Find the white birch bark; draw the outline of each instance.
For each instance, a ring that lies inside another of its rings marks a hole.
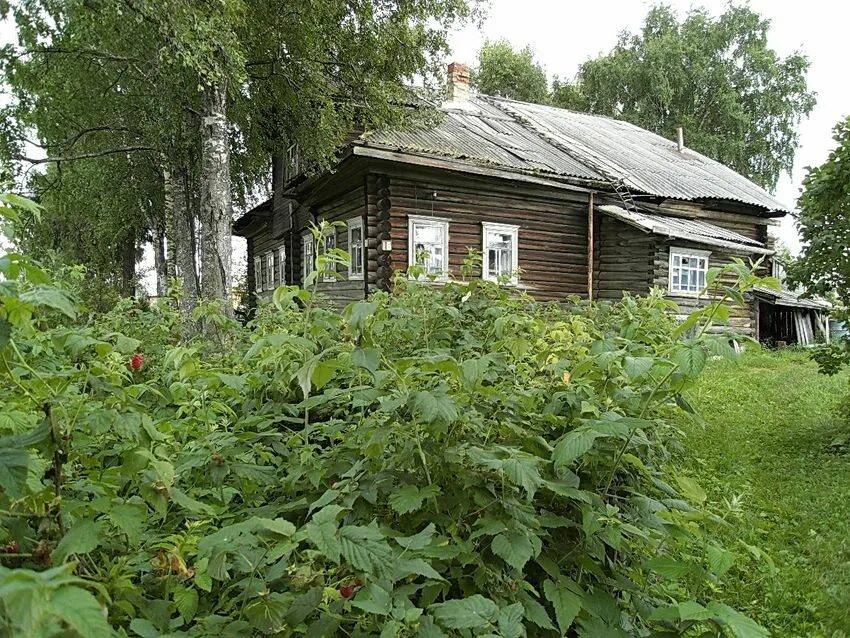
[[[231,241],[232,207],[229,158],[229,140],[227,128],[226,92],[223,86],[215,84],[205,88],[203,99],[204,110],[201,126],[202,155],[201,160],[200,216],[201,220],[201,283],[203,296],[209,299],[219,299],[225,301],[225,311],[232,312],[232,304],[230,299],[231,277]]]
[[[189,205],[188,176],[185,167],[175,172],[164,170],[166,197],[171,212],[168,216],[171,221],[169,251],[173,253],[175,276],[181,280],[183,295],[177,302],[186,326],[191,325],[191,315],[198,302],[198,280],[194,236],[194,219]]]

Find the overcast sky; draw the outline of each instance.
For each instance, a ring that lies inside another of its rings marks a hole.
[[[639,31],[648,9],[656,3],[643,0],[593,0],[589,2],[572,2],[568,0],[491,0],[487,18],[481,26],[470,26],[454,33],[451,39],[454,60],[474,64],[484,39],[506,38],[516,47],[530,46],[550,77],[572,78],[583,61],[609,51],[616,43],[618,34],[625,29]],[[833,0],[810,0],[803,2],[788,0],[751,0],[751,8],[770,20],[769,43],[782,57],[798,50],[807,55],[811,63],[808,78],[809,88],[817,93],[817,104],[810,116],[800,127],[800,147],[797,152],[793,176],[782,176],[776,193],[780,200],[792,204],[796,202],[806,166],[822,164],[833,147],[832,128],[841,118],[850,115],[850,71],[850,36],[846,33],[850,20],[850,4]],[[727,4],[726,0],[706,0],[702,2],[666,0],[683,15],[692,7],[704,7],[714,14],[722,13]],[[777,233],[796,253],[800,245],[791,217],[784,219]]]

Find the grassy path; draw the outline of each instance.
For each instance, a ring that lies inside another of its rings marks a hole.
[[[719,361],[711,364],[690,396],[706,423],[686,422],[681,425],[686,434],[684,468],[710,493],[710,501],[729,513],[735,524],[724,534],[726,545],[740,557],[718,594],[754,617],[777,636],[826,636],[832,638],[850,637],[850,448],[833,445],[837,438],[850,435],[850,423],[844,423],[833,414],[836,402],[849,391],[847,373],[830,378],[818,374],[815,366],[800,352],[771,353],[749,353],[737,363]],[[763,549],[770,559],[758,559],[743,543]],[[741,494],[740,508],[734,501]]]

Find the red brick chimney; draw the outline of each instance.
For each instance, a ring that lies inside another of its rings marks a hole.
[[[469,87],[470,75],[468,65],[456,62],[453,62],[448,65],[448,80],[447,85],[449,102],[466,102],[469,98]]]

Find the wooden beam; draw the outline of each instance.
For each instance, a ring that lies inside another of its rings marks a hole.
[[[587,278],[588,300],[593,300],[593,277],[594,247],[594,193],[590,192],[588,198],[588,220],[587,243]]]

